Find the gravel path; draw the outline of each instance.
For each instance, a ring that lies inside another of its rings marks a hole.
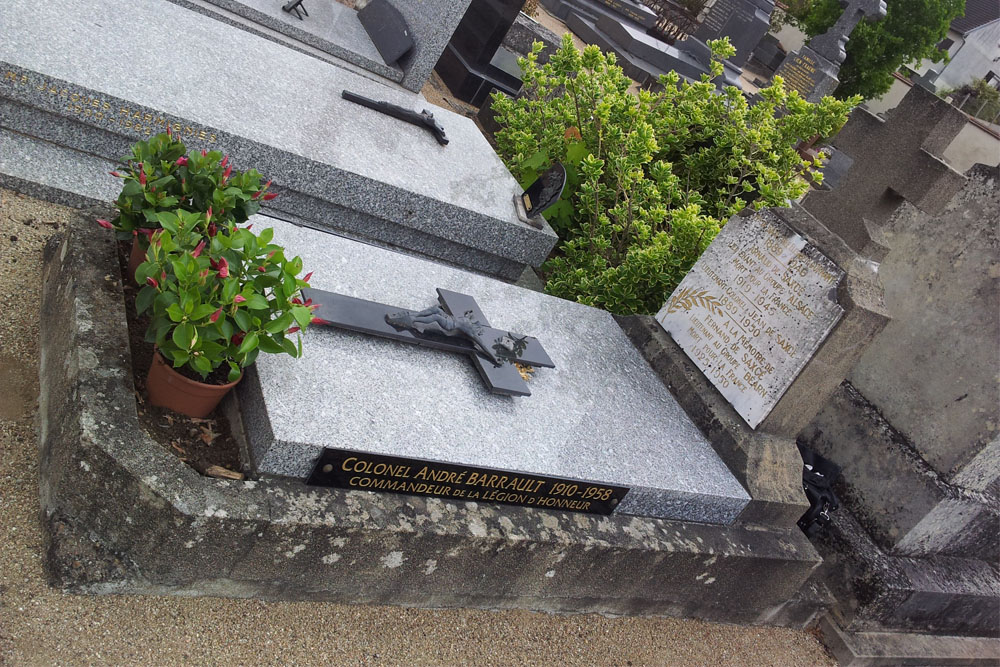
[[[313,603],[279,603],[245,600],[138,597],[86,597],[67,595],[46,586],[42,565],[44,543],[38,519],[37,438],[35,429],[38,355],[38,315],[41,250],[46,239],[67,224],[71,210],[0,190],[0,501],[0,665],[320,664],[325,665],[587,665],[835,665],[815,639],[806,633],[782,629],[732,626],[663,618],[607,618],[596,615],[558,616],[519,611],[425,610]]]

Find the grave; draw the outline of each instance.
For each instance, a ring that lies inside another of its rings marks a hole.
[[[32,159],[31,153],[49,150],[41,141],[68,150],[68,157],[82,153],[112,160],[126,153],[129,144],[171,126],[191,149],[222,149],[240,167],[254,165],[274,181],[277,197],[271,210],[303,225],[326,226],[335,219],[337,232],[394,246],[514,281],[527,266],[541,264],[557,239],[550,228],[535,229],[519,220],[511,200],[521,189],[471,120],[443,109],[434,111],[451,141],[447,147],[438,146],[429,132],[341,99],[343,89],[419,111],[430,106],[414,94],[366,78],[173,4],[70,0],[57,7],[19,0],[2,4],[0,15],[7,36],[0,45],[0,103],[3,109],[1,128],[37,139],[20,162]],[[177,42],[205,55],[185,63],[182,76],[164,76],[162,63],[175,60]],[[254,68],[229,68],[229,53],[254,53]],[[48,184],[57,190],[73,180],[51,176]],[[211,94],[196,93],[198,82],[212,81]]]
[[[1000,335],[996,267],[1000,262],[1000,248],[996,236],[996,212],[1000,206],[1000,173],[995,166],[976,165],[963,177],[937,158],[966,121],[928,92],[915,86],[886,121],[856,111],[836,140],[854,160],[841,185],[828,193],[812,192],[803,203],[831,225],[855,232],[856,243],[872,245],[877,234],[887,309],[893,319],[859,359],[845,381],[799,437],[803,443],[843,468],[839,492],[843,507],[834,514],[829,535],[815,542],[830,566],[814,578],[838,593],[824,632],[839,646],[841,659],[858,655],[893,655],[902,641],[921,650],[912,656],[926,663],[945,661],[933,648],[940,635],[961,635],[973,645],[994,647],[1000,624],[1000,578],[997,574],[1000,473],[996,428],[998,421],[994,342]],[[950,658],[982,659],[982,653],[965,654],[956,645]],[[870,223],[865,230],[852,223],[851,214]],[[845,188],[855,188],[856,202]]]
[[[850,0],[838,20],[826,32],[811,39],[800,50],[789,52],[774,74],[783,77],[787,88],[798,91],[803,98],[810,102],[817,102],[834,91],[839,83],[837,76],[841,64],[846,57],[845,47],[851,33],[862,18],[870,21],[881,20],[886,14],[885,0]]]
[[[884,120],[861,108],[853,111],[850,120],[832,141],[833,146],[851,159],[852,166],[834,189],[827,191],[811,191],[802,201],[803,207],[824,221],[825,225],[842,237],[853,248],[880,261],[886,254],[886,244],[882,231],[887,220],[904,200],[931,214],[938,212],[947,204],[965,179],[939,157],[967,122],[963,113],[921,86],[913,86],[897,107],[889,111]]]
[[[390,0],[390,4],[401,13],[414,43],[413,49],[398,62],[386,63],[359,19],[358,12],[340,3],[329,0],[303,0],[309,15],[300,18],[294,13],[283,11],[285,3],[268,0],[169,0],[176,4],[212,17],[230,25],[315,57],[328,56],[399,84],[406,89],[419,92],[427,81],[435,64],[457,25],[461,14],[468,5],[468,0]]]
[[[798,588],[819,563],[814,550],[798,529],[774,526],[723,525],[649,518],[616,512],[608,516],[470,500],[304,486],[301,480],[268,476],[244,481],[204,478],[150,439],[138,424],[117,258],[111,235],[94,233],[94,211],[87,211],[46,248],[43,282],[40,455],[43,519],[49,539],[45,563],[53,584],[72,593],[199,595],[442,607],[523,608],[554,612],[681,615],[739,623],[769,623],[803,628],[823,602],[797,596]],[[418,352],[435,357],[434,388],[446,391],[441,372],[473,373],[467,358],[382,340],[384,363]],[[507,287],[494,282],[494,290],[478,295],[495,325],[508,323],[511,310],[494,311],[487,299]],[[317,395],[351,379],[335,367],[309,391]],[[323,336],[352,337],[318,328],[308,335],[310,348]],[[591,320],[583,317],[575,337],[587,342]],[[236,400],[225,405],[232,423],[241,424]],[[546,340],[559,369],[562,345]],[[317,360],[309,351],[298,363],[301,370]],[[548,390],[539,385],[525,401],[541,397]],[[371,414],[367,423],[380,424],[381,415]],[[683,463],[704,468],[705,459]]]
[[[436,351],[371,336],[319,327],[311,328],[304,341],[311,362],[307,365],[274,354],[261,357],[238,389],[252,457],[258,472],[301,479],[308,477],[324,448],[434,462],[503,471],[511,475],[534,475],[628,488],[616,513],[692,521],[731,523],[750,499],[608,313],[419,259],[274,221],[265,222],[275,228],[275,239],[314,270],[313,288],[417,312],[436,303],[438,289],[470,295],[494,328],[531,335],[544,349],[556,368],[537,368],[527,383],[531,396],[514,397],[491,394],[466,356]],[[325,318],[322,305],[316,317]]]

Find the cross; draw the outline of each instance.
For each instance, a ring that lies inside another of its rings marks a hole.
[[[879,262],[888,251],[881,231],[903,200],[925,212],[935,216],[965,183],[965,177],[939,158],[967,122],[963,113],[921,86],[914,86],[884,120],[861,108],[855,110],[846,124],[832,142],[836,149],[848,155],[853,164],[834,190],[812,190],[802,201],[802,206],[860,255]]]
[[[313,313],[323,324],[438,349],[468,354],[492,393],[526,397],[530,392],[515,364],[554,368],[554,364],[537,339],[491,328],[473,297],[439,288],[437,290],[440,307],[413,311],[317,289],[303,289],[303,297],[319,307]]]
[[[840,4],[846,8],[833,26],[824,33],[808,41],[806,45],[815,52],[836,64],[843,63],[846,57],[845,47],[850,35],[863,17],[871,21],[881,20],[886,14],[887,10],[885,0],[850,0],[845,5],[842,0]]]

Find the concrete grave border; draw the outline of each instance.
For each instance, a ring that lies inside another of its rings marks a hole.
[[[48,539],[46,565],[53,584],[73,592],[198,595],[391,604],[426,607],[522,608],[547,611],[691,616],[737,623],[759,622],[802,627],[814,618],[819,603],[795,595],[821,559],[800,531],[686,523],[621,516],[601,517],[393,495],[310,488],[291,480],[231,481],[203,477],[166,452],[140,429],[136,414],[120,275],[112,236],[96,228],[90,215],[82,214],[63,236],[52,238],[45,250],[41,318],[40,464],[42,516]]]

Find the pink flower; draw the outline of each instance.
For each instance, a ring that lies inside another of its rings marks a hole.
[[[206,214],[206,221],[209,222],[211,221],[213,211],[212,210],[212,206],[209,206],[207,211]]]
[[[146,279],[146,283],[151,286],[155,288],[158,288],[158,282],[152,277],[147,277]]]
[[[108,221],[104,219],[97,219],[97,223],[102,227],[106,229],[113,229],[113,225]]]
[[[308,282],[311,278],[314,272],[311,271],[303,277],[304,282]]]
[[[140,163],[139,168],[140,166],[139,177],[139,181],[142,186],[145,186],[147,182],[147,178],[145,174],[144,170],[142,170],[142,166]]]
[[[248,227],[244,228],[249,231],[252,227],[253,225],[252,223],[246,226]]]
[[[168,136],[168,137],[172,136],[171,126],[168,123],[166,126],[166,132]]]
[[[247,299],[241,295],[237,294],[234,298],[234,303],[242,303],[246,301]]]
[[[289,328],[286,333],[287,334],[289,335],[297,332],[301,330],[300,329],[297,325],[293,327]]]
[[[277,250],[274,250],[269,253],[268,252],[267,258],[270,259],[277,253]]]
[[[186,166],[188,163],[188,157],[186,156],[181,156],[181,157],[177,159],[176,164],[178,166]]]
[[[217,229],[215,223],[209,223],[208,225],[207,232],[209,236],[210,237],[214,237],[217,233]]]
[[[268,201],[272,200],[278,196],[276,193],[268,193],[263,196],[263,201]]]
[[[318,317],[313,317],[310,321],[311,324],[324,325],[329,324],[329,322],[328,321]]]
[[[222,313],[222,309],[221,306],[218,310],[213,313],[210,317],[210,322],[214,323],[217,322]]]
[[[199,277],[201,278],[205,278],[208,274],[209,273],[209,269],[204,269],[199,273]]]
[[[229,156],[227,154],[220,163],[220,166],[225,167],[227,166],[229,160]]]
[[[116,178],[120,178],[121,176],[122,175],[118,172],[116,171],[112,171],[108,173]]]
[[[294,297],[289,301],[292,303],[298,305],[302,305],[302,300],[298,297]]]
[[[224,172],[222,179],[223,181],[224,182],[228,180],[232,172],[232,166],[228,166]]]
[[[203,157],[207,156],[207,151],[204,149],[202,149],[201,154]]]
[[[264,266],[260,266],[256,268],[258,269],[257,270],[262,273],[266,272],[266,268]]]
[[[206,245],[206,241],[202,240],[196,247],[192,252],[192,256],[196,258],[200,255]]]
[[[225,278],[229,277],[229,269],[227,260],[223,256],[218,263],[218,276],[221,278]]]
[[[242,331],[234,334],[231,338],[232,344],[237,345],[241,344],[246,334]]]

